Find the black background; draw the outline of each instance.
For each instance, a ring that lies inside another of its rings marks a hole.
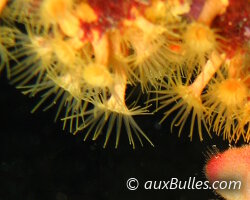
[[[221,199],[211,190],[161,190],[147,191],[143,189],[143,182],[150,180],[162,180],[166,181],[174,177],[180,180],[186,180],[190,177],[194,177],[198,180],[206,180],[203,172],[203,168],[206,162],[208,149],[215,145],[221,150],[228,148],[229,143],[215,136],[211,140],[204,132],[204,142],[199,142],[198,133],[194,133],[194,138],[191,143],[188,137],[189,129],[178,139],[177,128],[171,135],[170,130],[171,119],[167,119],[163,125],[156,125],[162,116],[162,112],[152,116],[140,116],[135,118],[139,125],[147,134],[154,144],[154,149],[145,140],[142,148],[137,140],[135,151],[129,146],[126,133],[122,133],[118,149],[114,148],[114,132],[106,150],[102,148],[105,136],[101,136],[97,141],[83,142],[83,134],[79,133],[76,137],[62,130],[60,121],[53,123],[55,108],[43,113],[41,109],[32,115],[30,111],[39,99],[32,99],[23,95],[19,91],[9,84],[3,72],[0,77],[0,107],[1,111],[0,128],[0,200],[100,200],[156,199],[187,200],[204,200]],[[132,177],[137,178],[141,184],[137,191],[129,191],[126,187],[126,180]]]

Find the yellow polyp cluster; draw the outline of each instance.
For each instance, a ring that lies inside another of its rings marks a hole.
[[[211,23],[215,17],[226,11],[229,2],[223,0],[219,0],[219,7],[214,10],[215,0],[207,0],[204,5],[197,19],[190,17],[192,1],[188,0],[162,0],[140,1],[136,0],[124,1],[107,0],[104,2],[97,0],[13,0],[0,2],[0,70],[6,70],[11,83],[27,95],[42,97],[37,105],[33,108],[32,113],[41,107],[46,110],[54,106],[58,107],[55,119],[63,120],[63,129],[69,128],[70,133],[85,133],[84,140],[91,137],[95,141],[100,135],[105,135],[104,146],[105,148],[111,136],[115,134],[115,148],[118,145],[121,133],[125,130],[130,144],[135,147],[134,137],[142,144],[142,138],[152,143],[135,121],[132,116],[150,114],[150,104],[156,102],[156,111],[166,109],[161,123],[165,122],[169,116],[175,114],[171,124],[171,131],[175,127],[179,127],[179,136],[185,129],[186,125],[190,123],[188,133],[191,141],[197,126],[199,139],[203,140],[203,132],[207,132],[211,138],[214,133],[221,135],[230,142],[236,142],[242,138],[249,143],[249,101],[250,97],[249,74],[249,61],[246,55],[249,50],[249,46],[242,47],[237,55],[229,57],[224,49],[224,36],[220,35],[217,29],[212,27]],[[141,94],[147,95],[147,101],[142,105],[136,105]],[[131,88],[139,88],[139,94],[130,94],[127,88],[128,84]],[[128,103],[128,96],[133,104]]]

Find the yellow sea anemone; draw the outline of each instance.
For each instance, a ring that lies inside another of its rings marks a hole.
[[[172,71],[170,64],[178,60],[178,56],[175,52],[171,50],[170,46],[176,42],[178,35],[164,27],[160,25],[155,25],[143,18],[138,18],[133,26],[125,31],[123,38],[129,52],[132,52],[126,57],[126,61],[128,64],[128,73],[135,81],[140,83],[144,92],[144,90],[149,91],[150,86],[157,87],[159,80],[162,80],[166,75],[171,73]]]
[[[208,108],[209,118],[212,128],[218,135],[223,134],[223,139],[227,139],[231,142],[236,139],[233,136],[236,130],[238,122],[240,124],[240,114],[241,110],[247,102],[248,94],[248,89],[245,84],[243,80],[236,78],[226,78],[223,77],[215,79],[209,85],[208,90],[206,94],[204,94],[204,105]]]
[[[83,112],[79,115],[84,117],[85,119],[84,121],[75,132],[75,134],[86,129],[88,131],[85,135],[84,140],[86,140],[93,131],[92,140],[96,140],[99,136],[105,132],[105,141],[103,147],[105,148],[107,144],[113,130],[116,129],[116,137],[115,148],[117,148],[119,143],[120,135],[122,131],[124,126],[128,136],[129,144],[135,148],[135,144],[133,134],[135,135],[142,145],[143,145],[141,137],[142,136],[152,145],[152,143],[146,135],[137,124],[133,118],[133,116],[138,115],[144,115],[148,112],[146,108],[141,108],[133,105],[129,110],[126,105],[114,96],[111,96],[111,98],[107,100],[101,98],[97,99],[93,99],[92,104],[93,102],[94,108]],[[78,115],[74,115],[63,120],[66,120],[79,117]]]
[[[202,142],[203,139],[202,132],[202,125],[208,130],[205,120],[206,110],[202,103],[200,96],[196,96],[191,87],[190,88],[191,82],[191,76],[183,74],[180,70],[177,70],[175,74],[173,74],[171,78],[169,76],[168,82],[165,87],[167,89],[163,89],[160,91],[156,91],[160,96],[154,100],[158,100],[160,102],[160,106],[155,110],[157,111],[165,108],[170,105],[173,107],[166,111],[164,116],[160,123],[162,123],[168,116],[177,111],[174,118],[171,123],[171,132],[174,126],[179,126],[179,137],[181,134],[184,126],[187,121],[188,117],[192,116],[191,117],[190,129],[189,134],[190,139],[192,141],[195,124],[197,121],[199,137]]]
[[[204,24],[198,22],[194,22],[192,23],[187,25],[186,29],[182,35],[183,43],[182,47],[183,51],[183,55],[184,63],[186,63],[186,68],[191,72],[195,69],[199,72],[201,68],[206,62],[210,56],[212,52],[212,51],[217,50],[219,53],[221,50],[221,46],[222,46],[218,39],[224,39],[216,33],[216,30],[214,30],[208,26]]]

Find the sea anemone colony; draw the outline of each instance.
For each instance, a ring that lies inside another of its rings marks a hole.
[[[121,132],[126,131],[130,145],[135,146],[135,137],[141,143],[146,140],[153,145],[149,138],[137,124],[133,116],[154,113],[159,110],[164,110],[164,115],[160,123],[167,123],[170,115],[174,116],[171,122],[171,129],[179,126],[179,135],[183,132],[183,128],[190,122],[188,134],[191,140],[195,136],[194,132],[198,131],[198,137],[203,141],[203,134],[207,132],[212,137],[215,133],[231,143],[235,143],[240,139],[249,144],[250,138],[250,64],[249,59],[250,55],[250,16],[249,0],[113,0],[0,0],[0,71],[6,71],[9,81],[26,95],[42,97],[32,112],[40,108],[46,110],[53,106],[58,107],[55,119],[61,118],[64,128],[68,127],[73,134],[82,133],[85,140],[90,137],[95,141],[100,135],[104,135],[104,147],[115,132],[115,148],[118,144]],[[138,98],[142,95],[146,95],[148,100],[139,106]],[[130,95],[129,91],[136,91],[140,93]],[[128,87],[141,89],[137,90],[127,90]],[[128,97],[135,99],[128,102]]]

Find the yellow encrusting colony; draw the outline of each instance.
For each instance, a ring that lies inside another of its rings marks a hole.
[[[211,26],[213,19],[226,12],[229,4],[228,0],[206,0],[197,19],[187,17],[191,10],[192,0],[162,0],[140,1],[136,0],[116,1],[108,0],[103,3],[99,0],[0,0],[0,71],[5,70],[10,81],[14,85],[24,93],[32,97],[39,95],[41,99],[32,112],[43,106],[44,111],[57,104],[58,108],[55,119],[61,118],[63,122],[63,129],[69,126],[69,131],[75,134],[80,132],[85,134],[84,140],[90,137],[95,141],[100,135],[105,134],[104,148],[112,136],[112,132],[116,132],[115,147],[118,147],[120,135],[123,131],[127,132],[129,143],[135,148],[135,137],[142,144],[144,139],[153,145],[148,137],[134,120],[132,116],[150,114],[150,104],[157,101],[156,111],[165,109],[161,123],[166,122],[168,117],[172,114],[171,130],[175,127],[179,127],[179,135],[183,132],[185,125],[190,120],[189,136],[191,141],[197,126],[199,140],[203,140],[203,133],[207,131],[211,138],[214,132],[230,142],[236,142],[241,138],[249,144],[250,138],[250,87],[249,62],[246,52],[250,51],[249,43],[241,49],[232,57],[228,57],[225,48],[226,38],[220,34],[219,29]],[[148,95],[148,101],[143,105],[137,105],[140,94],[136,94],[135,100],[129,106],[127,100],[128,94],[127,89],[128,85],[135,87],[139,86],[142,94]]]

